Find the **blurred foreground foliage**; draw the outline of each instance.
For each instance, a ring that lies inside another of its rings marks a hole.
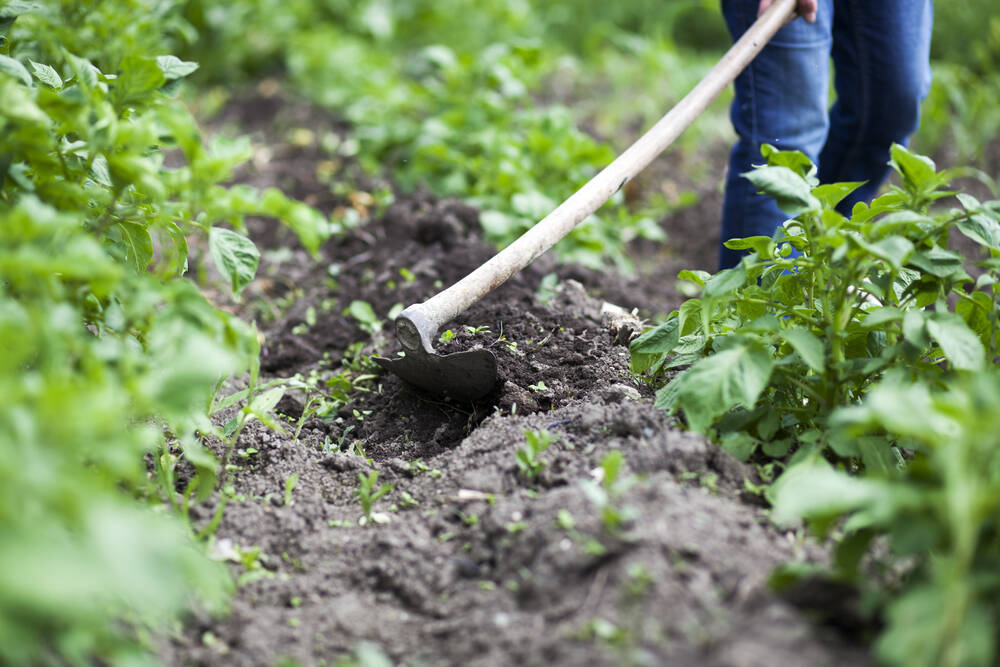
[[[283,218],[313,252],[333,228],[321,214],[274,191],[224,186],[234,167],[249,156],[246,141],[205,141],[186,107],[175,99],[178,84],[198,66],[166,54],[166,40],[187,27],[166,2],[65,2],[44,4],[17,0],[0,4],[0,329],[0,613],[0,664],[117,664],[143,658],[150,629],[164,630],[191,604],[222,610],[232,583],[224,567],[206,557],[181,509],[214,493],[219,464],[199,437],[214,431],[206,416],[220,379],[247,369],[258,350],[255,329],[210,304],[195,284],[186,278],[190,238],[208,249],[222,275],[237,293],[254,275],[257,249],[241,232],[245,214]],[[157,485],[151,471],[176,466],[183,457],[192,472],[184,483]]]

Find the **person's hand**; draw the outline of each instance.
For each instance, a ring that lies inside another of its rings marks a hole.
[[[814,23],[816,19],[817,9],[817,0],[797,0],[796,13],[809,23]],[[758,16],[768,9],[774,0],[760,0],[758,12]]]

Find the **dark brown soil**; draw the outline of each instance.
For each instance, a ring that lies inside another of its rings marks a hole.
[[[673,239],[698,239],[669,249],[637,247],[641,276],[628,278],[557,264],[546,255],[444,328],[457,334],[446,349],[490,348],[498,356],[500,380],[493,394],[474,404],[427,396],[387,374],[366,382],[350,403],[323,418],[307,418],[298,440],[255,423],[240,437],[233,491],[214,545],[241,583],[227,618],[196,617],[161,650],[166,663],[187,665],[333,664],[345,656],[381,651],[395,665],[820,665],[867,664],[866,650],[777,596],[766,583],[773,568],[790,560],[823,559],[822,550],[772,525],[759,497],[747,492],[744,480],[757,481],[756,472],[698,436],[679,430],[629,372],[627,348],[601,317],[602,299],[644,314],[666,311],[680,302],[672,279],[680,267],[713,268],[716,202],[708,195],[700,205],[665,223]],[[353,359],[344,350],[357,341],[365,345],[354,374],[371,372],[365,354],[394,354],[397,345],[387,331],[371,335],[344,312],[352,300],[366,300],[383,321],[392,307],[422,301],[479,265],[494,252],[478,238],[477,210],[420,193],[400,199],[368,224],[324,247],[318,261],[299,250],[271,255],[242,308],[265,329],[264,370],[269,378],[316,372],[325,381]],[[291,174],[296,194],[332,208],[341,204],[313,175],[320,152],[277,146],[259,170],[243,177],[258,184]],[[374,471],[394,489],[374,506],[388,522],[360,526],[359,475]],[[547,431],[554,440],[535,479],[518,470],[516,452],[526,444],[525,430]],[[282,114],[325,123],[285,100],[239,119],[247,127],[282,127]],[[604,510],[593,497],[603,458],[616,450],[626,461]],[[304,396],[291,391],[277,408],[294,422],[302,412]],[[559,276],[557,294],[543,303],[536,291],[550,272]],[[235,561],[254,548],[261,554],[251,570]],[[258,222],[251,227],[269,242],[282,237]],[[625,518],[617,528],[602,519],[610,510]]]

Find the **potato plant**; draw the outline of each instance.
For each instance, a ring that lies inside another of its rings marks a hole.
[[[857,403],[881,376],[896,368],[935,384],[961,372],[993,367],[1000,347],[997,295],[993,288],[1000,268],[1000,202],[979,203],[974,197],[945,190],[950,174],[935,171],[932,161],[894,145],[891,163],[902,183],[868,205],[859,203],[847,218],[836,207],[857,183],[816,184],[813,165],[800,153],[763,149],[769,164],[746,175],[763,192],[772,196],[791,217],[773,236],[731,240],[726,246],[750,252],[737,267],[714,274],[686,271],[679,276],[697,284],[701,296],[691,299],[631,344],[633,369],[665,384],[657,393],[657,406],[681,413],[692,429],[717,434],[726,448],[745,460],[759,448],[765,456],[781,457],[797,446],[803,452],[825,447],[839,457],[860,459],[867,468],[894,467],[897,454],[879,444],[839,438],[825,429],[833,409]],[[967,260],[947,247],[953,229],[983,248],[984,258]],[[931,205],[954,195],[958,206],[932,210]]]
[[[1000,376],[994,369],[960,373],[946,382],[930,384],[900,371],[892,372],[867,394],[861,404],[839,409],[831,416],[831,427],[846,438],[865,439],[906,448],[906,464],[895,470],[873,471],[859,479],[833,467],[821,457],[812,456],[786,471],[771,491],[776,519],[785,522],[803,517],[819,535],[828,535],[834,526],[840,534],[832,570],[821,575],[858,587],[883,615],[886,624],[873,649],[884,664],[907,666],[956,665],[985,666],[995,664],[998,650],[995,620],[1000,612],[1000,588],[995,574],[1000,555],[997,520],[1000,510]],[[796,578],[791,568],[778,578],[784,585]],[[878,574],[896,572],[895,578]]]
[[[818,535],[837,535],[836,559],[828,576],[860,588],[886,623],[874,649],[880,660],[891,665],[990,665],[997,655],[995,566],[1000,558],[996,521],[1000,484],[996,417],[1000,412],[1000,308],[996,286],[1000,264],[1000,202],[986,202],[946,189],[951,173],[937,171],[931,160],[894,145],[891,163],[901,182],[869,205],[857,204],[848,218],[836,206],[857,184],[816,184],[813,167],[802,154],[763,149],[768,164],[745,175],[792,216],[773,236],[733,240],[726,245],[750,252],[737,267],[714,274],[683,272],[702,292],[632,343],[633,368],[661,383],[656,404],[669,411],[681,413],[690,428],[715,435],[726,449],[744,460],[773,460],[788,467],[767,494],[779,523],[805,518]],[[964,257],[947,247],[952,231],[964,235],[982,250],[980,257]],[[775,579],[785,585],[803,572],[792,566]],[[879,537],[890,548],[873,548]]]
[[[258,251],[242,231],[244,214],[281,217],[313,252],[334,229],[322,214],[277,192],[221,185],[250,153],[247,141],[204,140],[190,114],[175,98],[179,83],[198,66],[155,50],[175,24],[143,3],[11,2],[0,6],[0,295],[0,564],[0,663],[17,664],[119,662],[135,656],[146,626],[164,627],[194,600],[220,608],[231,585],[224,568],[206,558],[183,519],[189,503],[205,499],[215,490],[220,464],[202,443],[202,437],[218,431],[207,419],[219,379],[244,370],[256,353],[255,330],[207,302],[196,284],[185,278],[192,247],[202,247],[235,293],[254,278]],[[195,476],[181,485],[171,473],[182,457],[195,467]],[[155,472],[149,472],[142,456],[149,451]]]

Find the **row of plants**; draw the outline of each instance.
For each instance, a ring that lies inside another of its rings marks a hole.
[[[188,47],[194,59],[203,49],[225,54],[212,69],[198,74],[206,81],[231,81],[236,74],[283,76],[294,90],[350,121],[355,142],[340,147],[374,174],[387,175],[404,191],[425,185],[439,195],[458,196],[481,208],[484,233],[501,247],[513,240],[614,158],[611,140],[620,140],[625,125],[647,125],[692,86],[711,61],[693,50],[682,52],[674,45],[673,28],[692,11],[704,12],[702,1],[622,6],[594,3],[573,10],[538,2],[397,2],[327,3],[256,1],[235,3],[190,0],[183,15],[199,36]],[[638,236],[662,241],[665,236],[654,220],[664,207],[690,204],[691,196],[660,200],[656,211],[628,205],[620,192],[604,210],[587,220],[556,248],[562,259],[588,265],[630,268],[625,244]],[[634,99],[636,86],[658,91],[646,101]],[[580,129],[586,124],[601,129],[603,141]],[[597,90],[595,86],[616,88],[614,97]],[[717,42],[721,18],[713,14]],[[715,120],[725,118],[720,107]]]
[[[387,174],[405,190],[424,184],[439,194],[464,197],[484,210],[482,221],[488,239],[505,246],[593,175],[695,84],[730,41],[716,1],[696,0],[668,3],[575,3],[573,7],[530,0],[507,2],[365,0],[361,2],[307,2],[187,0],[182,16],[188,27],[179,40],[191,54],[211,53],[213,66],[198,75],[229,87],[237,75],[286,77],[294,89],[352,122],[360,141],[350,149],[372,173]],[[1000,121],[993,103],[1000,80],[991,66],[998,54],[997,18],[990,18],[989,0],[977,0],[938,15],[933,39],[935,77],[915,144],[928,153],[945,152],[952,162],[982,162]],[[556,248],[563,259],[595,266],[609,263],[628,268],[624,244],[634,237],[664,238],[653,220],[694,200],[692,195],[645,193],[640,206],[627,205],[620,194]],[[704,155],[707,145],[723,145],[732,138],[723,100],[678,141],[684,156]],[[715,177],[698,160],[685,160],[698,182]]]
[[[990,665],[995,660],[998,581],[994,572],[1000,556],[996,518],[1000,509],[1000,450],[996,426],[1000,408],[1000,294],[1000,201],[983,202],[947,187],[955,172],[937,171],[933,162],[896,144],[890,161],[900,183],[869,204],[858,203],[847,216],[837,206],[859,183],[817,184],[815,168],[803,154],[763,147],[766,164],[745,175],[791,217],[772,236],[732,240],[725,245],[748,253],[738,266],[715,274],[685,271],[679,277],[695,284],[699,293],[631,344],[633,368],[659,386],[655,404],[715,439],[737,458],[784,471],[767,493],[779,523],[805,518],[816,534],[836,538],[835,564],[826,575],[860,588],[870,620],[879,617],[886,623],[875,645],[876,655],[889,665]],[[956,233],[976,247],[979,256],[966,257],[948,247]],[[779,578],[787,584],[794,567]]]
[[[223,608],[232,585],[225,568],[207,557],[185,510],[215,492],[222,466],[204,445],[205,437],[225,435],[208,420],[221,380],[255,366],[259,348],[256,329],[211,304],[189,275],[206,275],[211,264],[236,294],[254,277],[259,254],[242,229],[245,215],[276,217],[290,226],[311,252],[338,228],[321,213],[278,192],[224,185],[251,150],[247,141],[205,138],[177,93],[180,84],[198,65],[167,54],[166,39],[183,25],[170,19],[170,2],[13,2],[0,5],[0,299],[0,597],[0,663],[9,664],[114,664],[146,657],[152,629],[163,630],[194,603],[212,611]],[[242,421],[267,414],[252,388],[227,403],[239,409]],[[187,473],[174,474],[183,459]]]

